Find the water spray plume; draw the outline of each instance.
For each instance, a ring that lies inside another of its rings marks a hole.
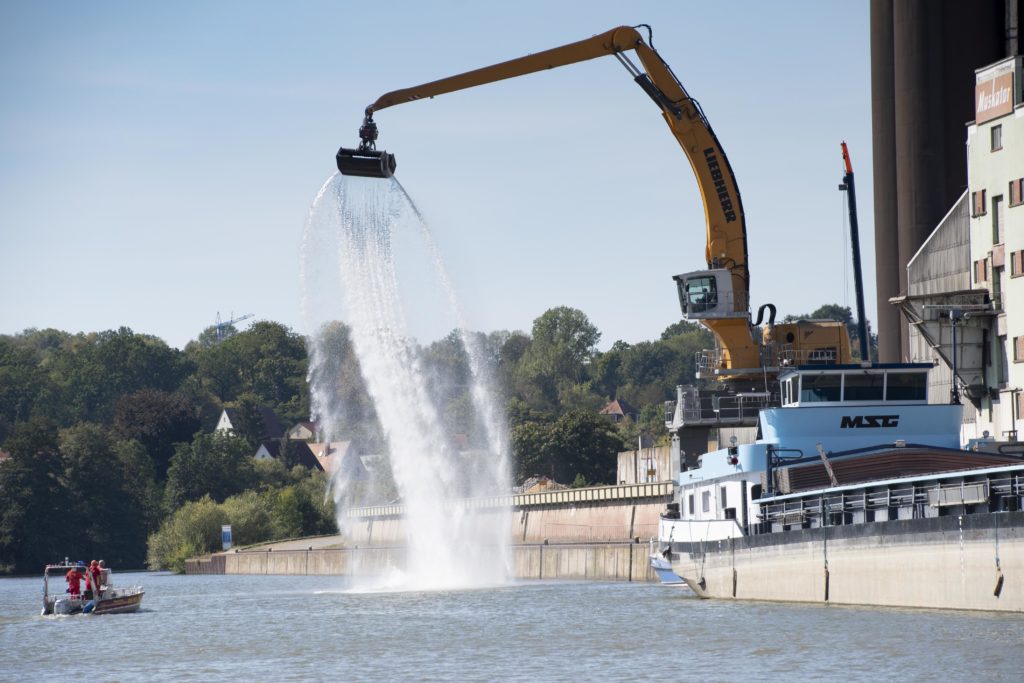
[[[338,395],[338,330],[332,345],[328,324],[343,319],[350,330],[343,342],[351,345],[383,437],[382,446],[404,514],[407,561],[400,574],[404,589],[444,589],[491,585],[507,581],[510,573],[511,510],[460,505],[457,499],[507,494],[509,490],[507,432],[478,336],[469,333],[456,296],[427,225],[404,189],[393,177],[383,182],[335,174],[323,185],[310,210],[302,246],[303,311],[310,336],[310,381],[313,411],[328,442],[350,438],[341,431],[351,424],[344,412],[352,408]],[[477,419],[487,437],[486,455],[471,459],[458,450],[439,413],[402,305],[394,237],[419,234],[437,280],[437,295],[445,299],[467,355],[471,373],[470,394]],[[373,495],[348,478],[345,468],[335,467],[332,489],[343,534],[347,509]],[[384,584],[395,588],[394,573]]]

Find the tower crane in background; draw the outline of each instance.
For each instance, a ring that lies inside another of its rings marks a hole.
[[[237,323],[245,320],[254,317],[254,314],[245,314],[235,318],[232,313],[230,318],[226,321],[222,321],[220,314],[218,310],[216,317],[216,321],[214,327],[218,344],[226,338],[227,329]]]

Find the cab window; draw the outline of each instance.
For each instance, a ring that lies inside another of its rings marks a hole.
[[[686,291],[687,306],[689,311],[698,312],[707,311],[713,309],[717,306],[717,290],[715,278],[712,276],[705,276],[701,277],[695,277],[687,280],[685,285]]]

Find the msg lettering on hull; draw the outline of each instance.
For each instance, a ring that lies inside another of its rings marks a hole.
[[[842,416],[841,421],[840,428],[844,429],[851,428],[893,428],[898,426],[899,419],[899,415],[865,415],[861,416]]]

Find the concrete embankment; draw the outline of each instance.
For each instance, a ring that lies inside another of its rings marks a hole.
[[[470,507],[479,515],[510,515],[511,570],[514,578],[649,581],[657,580],[648,563],[648,539],[657,535],[658,519],[671,495],[671,482],[560,490],[451,502],[452,506]],[[347,510],[344,521],[344,536],[295,541],[220,553],[207,558],[195,558],[186,562],[186,574],[245,574],[346,575],[375,574],[388,569],[405,567],[405,507],[395,505]]]
[[[398,546],[335,548],[295,550],[248,549],[187,560],[186,574],[236,574],[325,575],[350,576],[377,575],[389,569],[405,567],[406,548]],[[653,581],[657,578],[649,568],[647,543],[634,542],[606,542],[602,543],[524,544],[511,546],[511,566],[513,579],[609,580],[614,581]]]

